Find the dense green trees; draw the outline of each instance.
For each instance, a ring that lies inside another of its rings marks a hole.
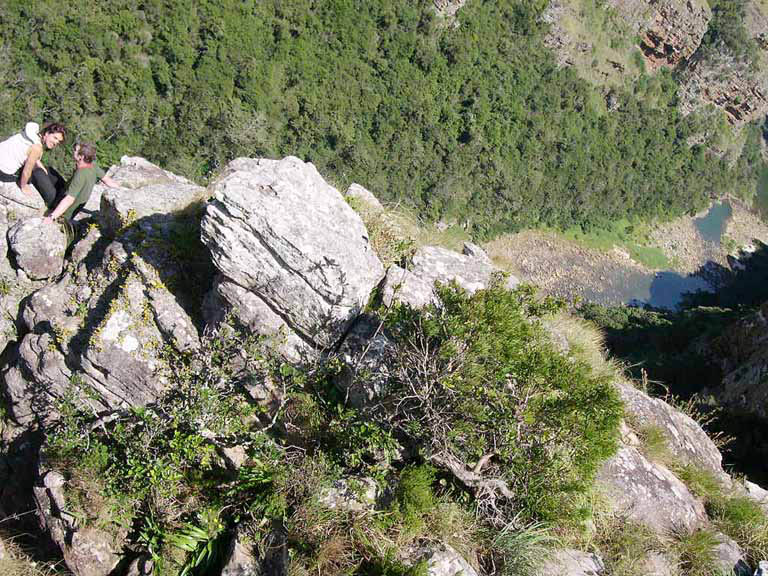
[[[0,6],[0,78],[3,82],[0,128],[7,135],[28,119],[62,119],[81,137],[99,141],[103,163],[113,161],[123,154],[139,154],[201,181],[236,155],[296,155],[315,162],[323,173],[342,185],[355,179],[385,199],[403,201],[430,217],[446,217],[468,222],[474,233],[482,235],[537,224],[589,226],[633,213],[646,217],[677,214],[702,205],[708,195],[745,185],[745,172],[733,173],[724,163],[687,144],[694,123],[676,112],[676,84],[669,73],[643,78],[629,91],[616,92],[617,109],[608,112],[602,93],[566,69],[559,69],[541,41],[544,29],[538,18],[545,0],[473,1],[464,6],[457,29],[435,16],[430,2],[337,0],[145,0],[141,2],[84,0],[75,8],[52,0],[9,0]]]

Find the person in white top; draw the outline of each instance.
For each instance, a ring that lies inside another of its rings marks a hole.
[[[66,182],[62,176],[52,168],[46,168],[42,162],[42,155],[45,149],[53,149],[63,141],[66,135],[66,129],[61,123],[50,123],[40,130],[39,125],[29,121],[22,132],[14,135],[0,143],[0,181],[7,182],[16,182],[25,194],[34,195],[30,183],[38,190],[48,208],[52,207],[58,194],[66,187]]]

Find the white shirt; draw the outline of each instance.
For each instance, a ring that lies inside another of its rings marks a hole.
[[[35,140],[29,139],[24,133],[18,133],[2,142],[0,142],[0,171],[6,174],[11,175],[15,174],[26,162],[29,150],[32,145],[40,142],[39,136],[35,135]]]

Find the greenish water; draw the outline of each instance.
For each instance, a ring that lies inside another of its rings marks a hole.
[[[713,205],[704,217],[695,219],[694,223],[700,234],[704,240],[719,245],[727,223],[732,215],[733,211],[731,204],[725,201]]]

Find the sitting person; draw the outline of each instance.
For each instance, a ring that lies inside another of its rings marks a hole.
[[[73,219],[89,200],[94,185],[99,181],[111,188],[118,188],[119,184],[109,177],[105,173],[98,165],[94,164],[95,154],[95,147],[90,144],[84,143],[75,146],[73,157],[76,163],[76,170],[66,189],[65,195],[57,199],[56,205],[52,212],[43,221],[51,222],[63,216],[67,223],[71,223]]]
[[[63,141],[66,135],[66,129],[61,123],[52,123],[45,126],[40,132],[39,125],[33,122],[28,122],[23,131],[11,137],[0,143],[0,181],[7,182],[16,182],[24,193],[34,196],[34,192],[28,184],[33,184],[42,197],[47,207],[52,208],[55,202],[57,195],[62,193],[65,187],[65,179],[52,168],[46,168],[41,161],[44,150],[53,149]]]

